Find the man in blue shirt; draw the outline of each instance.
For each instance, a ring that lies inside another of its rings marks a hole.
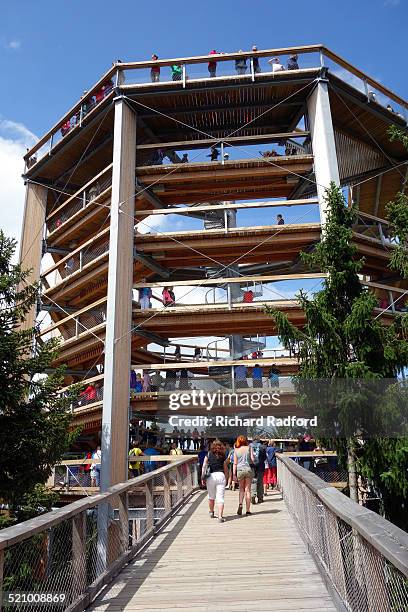
[[[252,369],[252,381],[253,381],[252,385],[255,389],[256,388],[262,387],[262,382],[263,370],[257,363]]]
[[[144,463],[145,469],[145,473],[153,471],[159,467],[160,463],[156,461],[147,461]],[[144,455],[147,456],[156,455],[160,455],[160,454],[159,450],[153,447],[149,447],[144,450]]]

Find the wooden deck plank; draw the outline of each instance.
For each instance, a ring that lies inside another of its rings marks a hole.
[[[208,516],[207,499],[204,493],[196,494],[189,502],[155,539],[148,548],[119,574],[115,582],[104,591],[89,609],[94,611],[139,610],[192,610],[197,611],[214,609],[231,610],[252,610],[254,601],[265,611],[306,610],[334,611],[335,608],[322,579],[299,534],[279,494],[267,495],[263,504],[252,506],[253,516],[236,516],[238,492],[226,491],[226,522],[222,524]]]

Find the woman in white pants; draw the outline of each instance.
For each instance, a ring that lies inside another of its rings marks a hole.
[[[228,459],[226,455],[226,448],[219,440],[215,440],[212,444],[207,457],[205,457],[202,470],[202,477],[203,485],[206,484],[208,493],[209,509],[210,518],[214,518],[215,514],[214,512],[215,502],[217,502],[218,510],[218,521],[221,523],[226,520],[223,516],[224,508],[224,500],[225,488],[228,476],[228,466],[227,468]]]

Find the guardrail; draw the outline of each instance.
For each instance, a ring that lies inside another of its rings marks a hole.
[[[408,534],[380,516],[352,501],[334,488],[326,485],[316,476],[298,465],[291,459],[277,454],[278,480],[285,502],[297,525],[324,578],[342,608],[351,612],[402,612],[408,609]]]
[[[67,114],[56,123],[27,153],[25,157],[27,169],[31,169],[42,157],[52,153],[54,147],[70,133],[79,129],[95,115],[96,109],[114,97],[114,90],[126,90],[127,86],[133,87],[138,84],[156,87],[166,82],[184,88],[198,80],[223,78],[227,77],[254,82],[268,73],[265,68],[269,58],[279,58],[278,64],[282,58],[281,66],[287,69],[287,58],[294,55],[298,56],[299,72],[307,72],[307,66],[317,69],[327,65],[334,68],[333,72],[355,87],[363,89],[368,102],[376,100],[375,91],[379,101],[384,107],[387,101],[392,101],[399,106],[404,114],[408,106],[408,102],[377,81],[358,69],[322,44],[305,46],[297,46],[264,50],[257,50],[234,53],[217,53],[209,55],[137,62],[117,63],[87,92],[85,96],[72,107]],[[160,82],[162,70],[167,71],[165,79]],[[265,66],[262,66],[262,58],[266,58]]]
[[[42,604],[63,603],[53,609],[76,611],[83,611],[96,596],[100,589],[117,575],[129,560],[136,555],[186,501],[197,487],[196,457],[187,457],[151,472],[112,487],[106,492],[82,499],[62,508],[0,531],[0,583],[4,594],[17,591],[30,592],[34,594],[24,609],[31,611],[42,610]],[[53,593],[58,599],[47,600],[47,593]],[[4,600],[2,610],[14,609],[6,604]]]

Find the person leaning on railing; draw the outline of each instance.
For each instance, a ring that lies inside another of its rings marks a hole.
[[[159,82],[160,80],[160,66],[152,66],[151,71],[151,82]],[[159,59],[157,54],[152,54],[151,58],[153,61],[157,61]]]

